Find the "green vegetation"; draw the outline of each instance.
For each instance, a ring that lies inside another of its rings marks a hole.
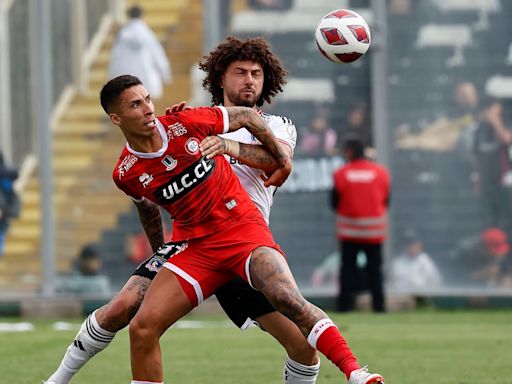
[[[341,329],[362,364],[368,364],[371,371],[378,371],[385,376],[387,384],[433,383],[438,384],[494,384],[510,381],[510,346],[512,342],[512,310],[495,311],[424,311],[379,315],[360,313],[344,315],[332,314],[333,319]],[[284,352],[272,338],[255,328],[243,333],[229,324],[222,316],[189,316],[186,321],[206,321],[204,328],[173,328],[166,333],[163,339],[164,362],[166,383],[209,384],[239,384],[282,383],[281,375]],[[0,332],[0,383],[38,384],[57,366],[65,349],[75,334],[81,319],[76,319],[72,331],[54,331],[52,321],[34,321],[34,330],[27,332]],[[123,330],[110,347],[92,360],[75,378],[74,384],[91,383],[128,384],[130,379],[128,331]],[[343,383],[339,373],[327,360],[323,359],[318,384]],[[14,322],[14,319],[0,319],[4,322]]]

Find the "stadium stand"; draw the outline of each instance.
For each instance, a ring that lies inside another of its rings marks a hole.
[[[471,80],[476,85],[482,98],[485,94],[503,98],[503,102],[510,102],[509,78],[511,69],[505,64],[509,40],[495,37],[510,33],[509,21],[512,10],[509,3],[496,1],[442,1],[432,0],[429,7],[424,3],[416,8],[410,19],[418,20],[418,12],[422,14],[422,23],[412,23],[396,18],[391,25],[391,37],[396,40],[408,34],[415,37],[417,44],[400,46],[390,43],[391,70],[390,93],[390,126],[393,130],[405,121],[419,131],[438,117],[452,113],[454,85],[461,81]],[[472,165],[456,151],[436,152],[417,149],[396,149],[392,154],[392,171],[394,176],[393,215],[394,233],[400,233],[411,225],[424,234],[425,245],[441,266],[446,265],[446,259],[458,240],[478,232],[487,225],[487,219],[472,190]],[[448,60],[455,51],[458,55],[456,60]]]
[[[57,116],[55,124],[54,143],[55,192],[54,196],[56,227],[56,251],[57,269],[61,272],[69,269],[73,258],[84,244],[97,242],[101,237],[103,231],[117,226],[118,215],[131,209],[131,202],[115,188],[111,179],[112,168],[124,142],[119,130],[112,128],[105,118],[98,101],[99,90],[106,80],[109,54],[116,30],[114,26],[99,43],[100,49],[91,64],[91,71],[87,93],[70,97],[67,109]],[[174,79],[172,90],[168,87],[162,98],[166,103],[155,106],[162,112],[165,105],[188,99],[190,86],[189,68],[201,55],[201,20],[202,4],[200,0],[178,0],[171,2],[150,0],[144,2],[145,18],[150,26],[164,42],[172,64]],[[22,212],[20,217],[13,221],[7,237],[5,255],[0,262],[0,283],[3,292],[29,293],[39,290],[41,274],[40,260],[34,256],[39,254],[41,220],[38,175],[34,174],[22,194]],[[189,28],[196,30],[197,34],[188,33]],[[127,7],[135,1],[127,1]]]
[[[431,0],[413,3],[412,13],[403,16],[388,14],[389,36],[389,137],[392,144],[399,127],[406,123],[413,133],[419,132],[438,117],[452,113],[454,86],[461,81],[472,80],[482,95],[498,96],[509,107],[512,101],[512,67],[506,58],[511,57],[510,22],[512,15],[512,2],[493,0]],[[58,270],[66,270],[80,246],[88,242],[95,242],[107,258],[105,265],[115,284],[122,284],[134,266],[124,262],[122,244],[127,234],[133,233],[137,218],[129,200],[116,191],[110,179],[111,167],[123,141],[118,131],[108,127],[97,104],[97,90],[105,80],[109,48],[115,33],[111,30],[92,66],[90,93],[73,99],[70,108],[58,122],[55,138],[57,186],[54,199],[58,210]],[[271,113],[290,116],[300,131],[307,123],[316,103],[329,101],[333,123],[342,123],[348,103],[357,100],[370,100],[370,50],[365,58],[350,65],[334,65],[318,54],[312,34],[320,17],[331,9],[361,6],[361,2],[321,0],[317,1],[296,0],[291,11],[260,14],[239,5],[232,21],[230,32],[242,37],[261,35],[267,37],[290,71],[288,89],[267,109]],[[431,151],[419,148],[391,148],[391,166],[393,177],[392,213],[393,233],[398,234],[410,227],[416,228],[422,235],[426,248],[441,268],[456,241],[478,232],[487,225],[487,218],[472,193],[472,166],[456,151]],[[319,259],[336,249],[332,214],[327,205],[327,187],[323,186],[316,195],[303,191],[281,198],[277,194],[271,221],[272,230],[283,247],[303,268],[294,272],[299,281],[306,281]],[[175,76],[172,91],[168,90],[163,98],[167,104],[188,99],[191,86],[190,67],[201,56],[201,0],[164,1],[147,0],[148,23],[165,40]],[[23,195],[22,217],[13,222],[7,241],[6,255],[0,262],[0,285],[7,290],[37,289],[41,265],[37,259],[40,231],[38,176],[31,178]],[[301,235],[315,229],[316,243]],[[23,288],[12,276],[23,271]],[[371,23],[371,11],[356,8]],[[306,93],[302,90],[304,82],[311,82]]]

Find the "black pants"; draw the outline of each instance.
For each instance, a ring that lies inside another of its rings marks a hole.
[[[367,284],[372,296],[372,307],[375,312],[385,312],[385,306],[382,267],[382,244],[367,244],[344,241],[340,241],[340,245],[342,262],[340,273],[340,291],[337,304],[339,311],[351,311],[354,307],[356,292],[361,290],[361,281],[362,279],[359,267],[357,265],[357,256],[360,251],[366,253],[367,263],[365,268]]]

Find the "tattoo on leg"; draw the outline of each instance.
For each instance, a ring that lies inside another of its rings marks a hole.
[[[117,332],[127,326],[138,310],[146,293],[151,282],[152,281],[148,278],[140,276],[136,276],[135,278],[130,280],[128,284],[122,289],[134,293],[127,296],[136,298],[131,301],[127,301],[125,304],[127,305],[126,310],[122,310],[117,313],[112,314],[106,319],[100,323],[103,328],[111,332]],[[109,309],[111,309],[116,304],[116,297],[111,302],[106,305],[105,310],[110,313]]]
[[[255,287],[263,293],[276,309],[296,323],[299,327],[304,335],[307,336],[314,325],[320,320],[327,317],[325,313],[317,307],[306,301],[300,292],[289,270],[283,257],[273,249],[265,247],[261,247],[254,251],[251,260],[250,269],[252,281]]]

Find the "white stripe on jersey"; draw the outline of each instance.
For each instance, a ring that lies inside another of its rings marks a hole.
[[[268,225],[270,212],[273,201],[273,195],[276,191],[276,187],[264,188],[263,180],[259,177],[265,173],[261,170],[255,169],[242,164],[225,154],[227,160],[240,180],[243,186],[261,213]],[[261,116],[267,123],[278,140],[280,142],[289,146],[293,155],[296,144],[297,137],[296,128],[290,119],[284,117],[262,113]],[[222,137],[248,144],[262,145],[246,128],[242,128],[236,131],[221,135]]]

